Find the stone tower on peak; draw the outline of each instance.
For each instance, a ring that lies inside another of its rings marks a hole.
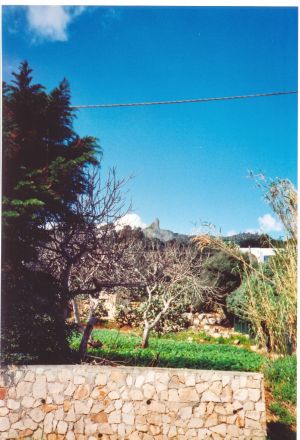
[[[155,219],[150,226],[152,229],[159,230],[160,228],[160,222],[158,218],[155,218]]]

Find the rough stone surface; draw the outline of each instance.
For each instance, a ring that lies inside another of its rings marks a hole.
[[[7,439],[31,438],[35,440],[121,440],[159,440],[172,439],[177,440],[200,439],[250,440],[266,438],[266,422],[263,383],[263,375],[256,373],[249,373],[153,368],[127,367],[114,367],[83,365],[74,366],[36,366],[0,369],[0,438]]]

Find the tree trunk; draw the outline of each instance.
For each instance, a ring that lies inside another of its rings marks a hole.
[[[95,317],[91,317],[88,322],[83,333],[82,339],[80,345],[79,352],[81,361],[82,360],[83,360],[85,356],[86,355],[88,342],[90,338],[93,328],[97,321],[97,318]]]
[[[78,305],[76,300],[75,298],[71,300],[71,302],[73,309],[74,319],[75,323],[79,325],[81,324],[79,312]]]
[[[141,348],[147,348],[149,345],[149,337],[151,328],[147,325],[145,325],[142,338]]]

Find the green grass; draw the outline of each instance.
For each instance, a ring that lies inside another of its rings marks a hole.
[[[270,410],[278,417],[278,421],[288,426],[293,425],[295,422],[294,408],[296,404],[296,393],[297,371],[297,366],[296,355],[281,358],[265,365],[264,370],[265,378],[273,396],[274,400],[270,405]]]
[[[243,348],[228,345],[207,343],[201,343],[176,340],[166,337],[157,338],[157,337],[150,338],[149,348],[145,349],[140,348],[141,338],[133,334],[127,334],[121,333],[115,330],[94,330],[93,335],[94,339],[102,341],[103,345],[101,349],[89,349],[88,353],[114,361],[121,362],[127,365],[185,368],[208,369],[236,371],[259,371],[264,363],[264,358],[260,355]],[[79,347],[81,335],[72,334],[71,343],[71,348],[77,350]]]
[[[296,390],[297,372],[297,368],[296,355],[288,356],[278,359],[265,367],[264,373],[273,395],[276,399],[295,405],[296,403]]]
[[[277,416],[279,422],[284,424],[286,425],[290,425],[294,424],[296,420],[294,416],[290,413],[291,412],[279,403],[278,402],[274,402],[272,403],[271,403],[269,408],[271,412]]]

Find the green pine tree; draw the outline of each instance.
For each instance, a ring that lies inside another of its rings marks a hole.
[[[27,360],[21,346],[25,331],[25,339],[36,335],[35,323],[44,321],[35,317],[41,314],[37,306],[37,298],[46,299],[51,305],[49,318],[52,323],[57,321],[57,328],[61,329],[63,316],[53,316],[54,311],[53,304],[65,301],[63,293],[54,289],[47,277],[40,272],[40,277],[46,279],[44,296],[41,289],[42,283],[37,277],[37,245],[46,240],[49,232],[45,226],[49,221],[74,221],[75,212],[74,205],[78,196],[89,190],[85,171],[90,165],[98,163],[99,148],[94,137],[80,137],[73,131],[74,110],[70,108],[70,90],[68,82],[64,79],[53,91],[47,93],[42,85],[32,83],[32,71],[26,61],[21,63],[18,73],[13,73],[12,83],[3,85],[3,154],[2,245],[2,271],[3,275],[2,296],[2,333],[7,342],[2,345],[9,352],[9,340],[14,340],[14,347],[10,347],[12,352],[22,352]],[[22,309],[22,326],[17,325],[21,318],[20,311]],[[31,358],[38,359],[37,353]],[[26,349],[30,351],[30,344]]]

